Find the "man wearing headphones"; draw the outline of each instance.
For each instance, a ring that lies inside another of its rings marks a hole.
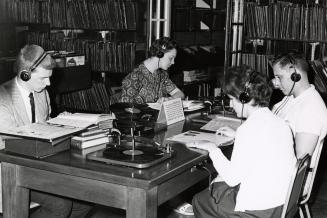
[[[310,84],[308,78],[309,66],[306,60],[300,54],[294,53],[288,53],[275,58],[272,63],[274,75],[273,83],[275,87],[281,90],[285,95],[284,99],[278,103],[273,108],[273,112],[287,121],[290,125],[295,136],[296,152],[298,158],[306,153],[313,155],[315,148],[318,143],[322,143],[327,131],[327,110],[323,100],[313,85]]]
[[[126,76],[122,82],[122,91],[121,102],[136,103],[142,104],[147,103],[160,102],[174,98],[180,98],[184,99],[184,94],[169,78],[167,71],[170,66],[174,64],[174,60],[177,54],[176,42],[167,37],[162,37],[162,38],[155,40],[151,46],[149,52],[150,57],[148,58],[135,69],[130,74]]]
[[[192,203],[195,217],[200,218],[229,217],[237,217],[248,218],[253,217],[268,218],[276,218],[281,216],[282,206],[285,201],[288,188],[296,161],[293,146],[293,140],[291,130],[284,120],[276,116],[270,111],[268,107],[272,91],[272,87],[266,83],[267,79],[264,75],[254,71],[246,66],[229,68],[226,78],[225,88],[227,93],[231,100],[231,105],[239,117],[245,117],[248,119],[237,129],[236,133],[230,128],[224,127],[218,130],[221,134],[231,136],[235,134],[234,145],[230,161],[225,157],[220,148],[213,143],[204,141],[197,141],[187,144],[188,147],[194,147],[207,150],[215,168],[219,175],[210,186],[210,187],[195,195]]]
[[[325,137],[327,132],[327,110],[324,102],[320,95],[312,84],[310,84],[308,79],[309,65],[305,58],[301,54],[295,53],[288,53],[276,57],[272,63],[274,75],[275,76],[273,80],[274,86],[282,91],[286,96],[278,103],[273,108],[273,112],[278,116],[286,120],[289,124],[292,130],[295,141],[296,156],[299,157],[307,153],[312,156],[311,163],[311,167],[315,167],[317,163],[317,153],[315,149],[319,143],[323,143]],[[306,191],[311,181],[311,174],[309,174],[306,182],[305,191]]]
[[[50,78],[52,74],[52,70],[55,65],[55,63],[51,56],[39,46],[35,45],[27,45],[22,48],[17,56],[15,68],[17,75],[14,79],[6,82],[0,86],[0,128],[7,128],[25,125],[36,122],[44,122],[49,118],[51,111],[49,95],[45,88],[50,85]],[[30,215],[31,218],[50,218],[69,217],[72,210],[72,200],[58,197],[56,196],[36,191],[31,191],[31,201],[36,202],[42,206],[39,208]],[[4,148],[4,144],[0,138],[0,142],[1,148]]]

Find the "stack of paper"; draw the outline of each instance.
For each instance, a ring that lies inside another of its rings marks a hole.
[[[198,110],[204,108],[204,105],[202,101],[187,100],[182,102],[183,104],[184,111],[188,112],[189,111],[193,111]]]
[[[196,141],[208,141],[213,143],[219,146],[231,145],[232,144],[234,139],[230,137],[219,135],[218,135],[214,133],[209,133],[198,131],[190,131],[192,130],[185,132],[174,136],[167,139],[168,141],[179,142],[183,144],[190,143]]]
[[[91,125],[96,124],[101,124],[103,127],[108,128],[112,128],[112,122],[115,118],[115,114],[100,114],[80,113],[65,113],[59,115],[55,118],[48,120],[47,122],[51,124],[60,125],[71,126],[85,128]]]

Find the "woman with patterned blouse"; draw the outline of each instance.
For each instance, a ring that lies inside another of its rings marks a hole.
[[[170,66],[174,64],[174,60],[177,54],[176,42],[167,37],[163,37],[153,42],[149,51],[150,57],[143,62],[128,75],[124,79],[122,82],[122,91],[121,102],[136,103],[140,104],[156,102],[162,102],[170,99],[177,98],[184,99],[184,94],[169,78],[167,71]]]

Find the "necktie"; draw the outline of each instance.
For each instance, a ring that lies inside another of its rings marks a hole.
[[[34,100],[33,93],[30,93],[29,95],[31,107],[32,121],[32,123],[35,123],[35,104]]]

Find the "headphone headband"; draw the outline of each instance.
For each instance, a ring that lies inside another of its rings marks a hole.
[[[43,52],[33,63],[29,68],[28,70],[22,70],[20,73],[20,77],[24,82],[25,80],[25,82],[29,80],[31,76],[31,72],[36,69],[48,54],[46,51],[43,51]]]
[[[37,60],[36,59],[32,65],[31,64],[30,70],[31,72],[36,69],[45,58],[46,57],[48,53],[45,51],[43,51],[43,52],[39,57]]]

